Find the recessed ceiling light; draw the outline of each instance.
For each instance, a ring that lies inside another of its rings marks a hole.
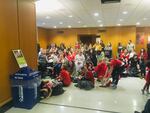
[[[57,26],[53,26],[53,28],[57,28]]]
[[[63,22],[59,22],[59,24],[63,24]]]
[[[45,25],[47,23],[43,22],[42,25]]]
[[[136,25],[140,25],[140,22],[137,22]]]
[[[78,21],[78,23],[81,23],[81,21]]]
[[[95,17],[99,16],[99,13],[94,13],[94,16],[97,16]]]
[[[120,22],[124,21],[122,20],[124,19],[119,19]]]
[[[148,20],[148,18],[143,18],[143,20]]]
[[[69,25],[68,28],[71,28],[73,26]]]
[[[87,25],[83,25],[83,27],[87,27]]]
[[[121,26],[121,24],[117,24],[117,26]]]
[[[128,14],[128,12],[126,11],[121,12],[124,14]]]
[[[98,25],[101,27],[103,27],[103,24]]]
[[[49,19],[50,19],[50,16],[47,16],[44,18]]]
[[[103,21],[99,20],[97,22],[99,23]]]
[[[71,18],[74,16],[70,15],[67,17]]]

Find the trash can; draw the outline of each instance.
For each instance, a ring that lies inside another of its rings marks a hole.
[[[40,71],[32,71],[30,68],[26,67],[21,69],[16,73],[12,75],[14,76],[11,76],[11,82],[12,94],[14,107],[24,108],[26,109],[30,109],[39,101],[40,95],[40,88],[41,80],[41,76],[39,72]]]

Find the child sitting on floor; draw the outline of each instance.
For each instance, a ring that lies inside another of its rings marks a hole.
[[[95,68],[94,70],[97,74],[97,77],[100,82],[101,80],[104,76],[106,72],[107,68],[106,60],[104,59],[100,62],[99,63]]]
[[[80,88],[81,89],[89,90],[93,88],[94,88],[94,77],[92,73],[92,71],[90,71],[87,69],[87,65],[83,65],[85,66],[81,68],[81,78],[78,79],[78,82],[75,86]]]
[[[62,65],[61,69],[60,74],[57,78],[57,80],[62,82],[64,86],[69,86],[71,83],[71,77],[69,73],[66,69],[66,66],[64,65]]]
[[[108,67],[106,61],[108,59],[104,59],[95,67],[94,71],[96,72],[97,76],[97,80],[101,82],[101,86],[104,87],[104,86],[108,86],[108,81],[109,83],[111,82],[107,79],[110,77],[110,74],[108,74]]]

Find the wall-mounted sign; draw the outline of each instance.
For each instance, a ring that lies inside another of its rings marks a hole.
[[[27,67],[27,63],[21,50],[17,49],[19,50],[12,50],[18,64],[20,68]]]

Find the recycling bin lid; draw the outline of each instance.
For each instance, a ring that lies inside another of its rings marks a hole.
[[[30,80],[40,76],[40,72],[38,71],[34,71],[30,68],[28,67],[24,67],[26,68],[22,68],[17,72],[10,76],[10,79],[13,80]]]

